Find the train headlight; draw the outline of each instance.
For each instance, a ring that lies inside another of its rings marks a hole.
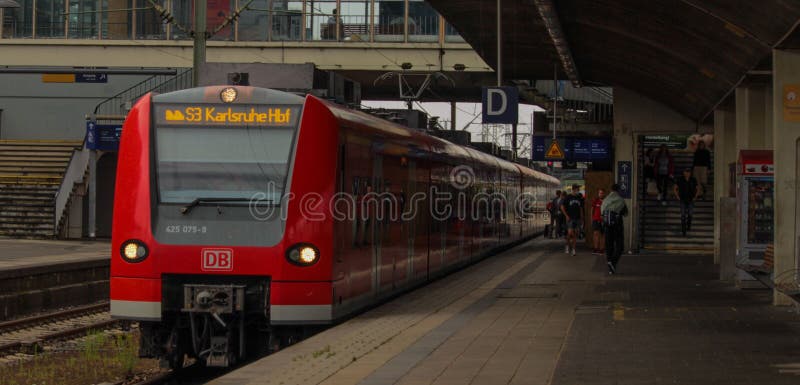
[[[122,258],[128,262],[134,263],[139,262],[143,260],[148,256],[149,252],[145,244],[138,240],[129,240],[122,243],[120,251]]]
[[[308,244],[297,244],[288,249],[286,255],[288,261],[293,264],[301,266],[309,266],[315,264],[319,259],[319,250],[314,245]]]
[[[230,103],[234,102],[237,98],[238,97],[238,93],[236,89],[231,87],[227,87],[220,92],[220,99],[225,103]]]

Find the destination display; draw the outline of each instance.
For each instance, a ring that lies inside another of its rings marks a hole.
[[[562,137],[557,139],[558,144],[564,155],[563,160],[567,161],[580,162],[607,161],[611,159],[611,138],[605,137]],[[535,136],[533,140],[533,149],[532,160],[537,161],[553,160],[551,157],[547,157],[547,153],[552,144],[552,137],[548,136]]]
[[[232,125],[239,126],[243,125],[250,126],[295,126],[299,117],[299,107],[268,105],[205,105],[155,104],[156,125],[207,126]]]

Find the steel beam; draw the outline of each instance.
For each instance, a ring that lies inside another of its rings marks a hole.
[[[581,83],[579,73],[570,50],[566,37],[564,33],[553,1],[551,0],[534,0],[534,3],[541,16],[562,64],[563,68],[569,79],[575,87],[581,87]]]
[[[102,74],[125,75],[177,75],[177,69],[139,68],[87,68],[65,67],[34,67],[0,66],[0,74]]]

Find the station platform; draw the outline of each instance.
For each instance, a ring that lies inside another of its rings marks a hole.
[[[800,318],[794,308],[777,308],[770,305],[770,292],[763,290],[742,291],[717,280],[716,269],[710,257],[685,255],[640,255],[623,257],[616,276],[608,276],[603,257],[584,251],[573,257],[563,253],[563,242],[536,239],[407,294],[301,342],[209,382],[214,385],[271,384],[699,384],[797,384],[800,379]]]
[[[7,271],[39,266],[45,266],[76,262],[109,260],[110,252],[110,243],[106,241],[70,241],[48,240],[36,240],[5,238],[0,238],[0,271]]]

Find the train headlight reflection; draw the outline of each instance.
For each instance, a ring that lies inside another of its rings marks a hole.
[[[314,245],[308,244],[297,244],[288,249],[286,255],[288,262],[301,266],[309,266],[315,264],[319,259],[319,250]]]
[[[134,263],[139,262],[145,259],[148,255],[148,250],[144,243],[140,241],[136,240],[129,240],[122,243],[120,252],[123,259],[129,262]]]

